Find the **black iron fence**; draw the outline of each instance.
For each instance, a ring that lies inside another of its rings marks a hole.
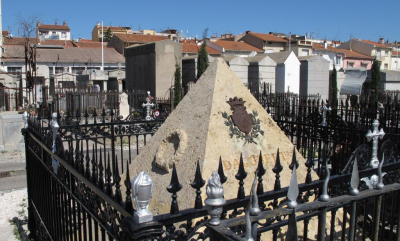
[[[45,118],[39,110],[37,116],[27,116],[27,126],[22,131],[25,137],[27,169],[29,230],[33,239],[40,240],[224,240],[250,239],[273,240],[283,239],[296,241],[298,236],[306,240],[310,238],[324,241],[327,236],[331,240],[352,240],[357,234],[364,240],[368,238],[374,240],[400,240],[399,224],[400,153],[397,148],[398,136],[393,134],[388,141],[380,142],[379,159],[383,165],[377,168],[369,165],[373,151],[368,143],[356,149],[357,139],[365,141],[366,130],[358,129],[353,133],[342,119],[327,119],[328,125],[318,125],[323,118],[317,116],[317,111],[307,107],[308,115],[315,114],[318,118],[299,119],[296,127],[285,128],[283,124],[297,119],[281,119],[281,126],[307,158],[306,166],[308,175],[302,185],[292,181],[290,187],[280,187],[280,174],[284,169],[291,168],[294,176],[298,164],[295,158],[289,167],[281,166],[278,153],[273,172],[276,176],[274,187],[264,191],[263,179],[267,173],[260,159],[255,177],[247,174],[242,159],[236,177],[238,183],[237,198],[225,202],[218,217],[212,216],[211,220],[220,219],[220,224],[210,223],[209,209],[213,206],[204,205],[199,192],[207,193],[200,169],[192,171],[195,179],[191,185],[193,189],[193,200],[178,200],[182,185],[190,185],[177,181],[181,171],[173,168],[170,185],[164,184],[171,195],[171,213],[155,215],[153,221],[141,223],[135,222],[133,216],[137,211],[132,204],[132,190],[128,166],[132,159],[147,142],[164,120],[146,121],[139,117],[122,122],[113,111],[73,111],[52,116],[50,107]],[[329,156],[329,147],[348,144],[349,159],[344,155]],[[247,178],[254,178],[254,184],[250,195],[246,195],[242,183]],[[227,181],[221,161],[215,166],[222,186]],[[196,203],[192,209],[179,210],[180,202]],[[311,180],[317,157],[319,180]],[[248,203],[261,210],[250,215]],[[347,133],[344,138],[328,134],[332,131],[336,133]],[[121,174],[126,171],[127,182],[121,183]],[[360,189],[360,194],[349,195],[349,190]],[[340,120],[334,129],[328,120]],[[126,198],[122,200],[121,185],[126,189]],[[342,163],[339,167],[335,167],[334,157]],[[331,175],[330,171],[335,169],[341,170]],[[298,231],[296,223],[304,227]],[[321,106],[315,104],[314,109]]]
[[[399,145],[400,125],[400,103],[398,99],[399,92],[388,92],[380,96],[380,101],[377,105],[373,105],[371,100],[365,96],[359,99],[353,97],[343,100],[339,100],[334,109],[330,108],[330,104],[321,99],[317,96],[301,96],[291,93],[269,93],[267,85],[263,92],[255,96],[300,152],[303,156],[307,156],[309,150],[313,153],[313,158],[321,161],[323,153],[328,156],[334,174],[339,173],[344,167],[345,163],[351,156],[356,147],[367,142],[364,134],[369,130],[373,129],[373,120],[378,119],[380,124],[378,129],[382,128],[386,134],[383,139],[390,139],[395,141]]]
[[[95,111],[100,114],[104,110],[108,113],[113,109],[114,114],[118,116],[120,112],[120,103],[122,94],[126,94],[127,98],[127,104],[129,107],[129,113],[143,109],[142,104],[146,102],[147,92],[143,90],[133,90],[121,92],[115,91],[103,91],[73,90],[54,92],[50,99],[43,102],[43,108],[46,108],[50,102],[52,110],[65,113],[69,112],[72,113],[81,112],[82,117],[85,111],[92,115]],[[170,99],[160,98],[156,98],[152,100],[157,107],[169,113],[171,109],[171,103]]]

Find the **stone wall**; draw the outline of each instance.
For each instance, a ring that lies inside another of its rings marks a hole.
[[[24,123],[22,119],[22,114],[18,114],[18,112],[14,111],[8,112],[1,112],[0,115],[0,151],[20,151],[24,150],[24,146],[25,146],[23,137],[20,130],[24,127]]]

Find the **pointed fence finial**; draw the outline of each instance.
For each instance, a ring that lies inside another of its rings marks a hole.
[[[219,163],[218,172],[220,179],[221,183],[224,184],[227,180],[227,178],[224,173],[222,161],[222,159],[220,156]]]
[[[274,168],[271,170],[276,174],[275,177],[274,191],[280,191],[281,189],[280,177],[280,173],[283,169],[283,167],[280,162],[280,160],[279,147],[277,151],[276,162]]]
[[[296,170],[299,166],[299,164],[296,158],[296,150],[295,145],[293,148],[292,161],[290,165],[289,166],[290,169],[293,170],[293,166],[296,165]]]
[[[202,178],[199,161],[198,160],[197,165],[196,172],[194,181],[190,184],[192,188],[196,189],[196,196],[195,205],[195,209],[202,209],[203,205],[202,204],[201,192],[200,190],[205,184],[205,180],[202,179]]]
[[[323,166],[325,169],[324,177],[324,181],[321,194],[319,198],[319,200],[325,202],[329,201],[330,198],[328,194],[328,185],[330,177],[330,172],[329,167],[327,161],[327,159],[324,155],[323,162]]]
[[[376,189],[382,189],[384,188],[383,179],[384,174],[382,172],[382,168],[384,161],[384,153],[383,153],[381,162],[379,163],[378,170],[378,183],[376,185]]]
[[[358,167],[358,163],[357,156],[354,160],[352,173],[351,178],[350,187],[351,185],[350,194],[351,195],[355,196],[359,194],[359,190],[358,189],[360,178],[359,179]]]
[[[266,173],[266,169],[263,166],[262,153],[260,150],[259,160],[257,170],[256,172],[258,177],[257,195],[262,195],[264,192],[262,180],[263,182],[262,176]]]
[[[239,186],[237,198],[240,199],[244,199],[245,197],[244,182],[243,180],[247,177],[247,173],[244,168],[244,166],[242,154],[241,153],[239,167],[237,174],[235,176],[236,179],[239,180]]]
[[[251,206],[250,211],[250,215],[255,216],[259,215],[261,213],[261,209],[259,208],[257,192],[256,191],[257,180],[258,174],[258,170],[256,170],[255,174],[254,179],[251,190],[250,197]]]
[[[296,172],[297,166],[295,165],[293,165],[292,174],[289,187],[288,190],[287,197],[289,201],[288,206],[290,208],[296,208],[298,204],[297,202],[297,198],[299,194],[299,189],[297,180],[297,176]],[[294,155],[294,163],[296,162],[295,157]]]
[[[176,193],[180,191],[182,188],[182,184],[180,184],[178,178],[176,170],[175,163],[174,163],[171,177],[171,181],[168,187],[167,186],[167,191],[170,193],[172,193],[172,199],[170,213],[173,214],[178,214],[179,212],[179,208],[177,200],[177,196]]]
[[[245,229],[245,236],[243,240],[246,241],[254,241],[253,237],[252,236],[252,224],[250,219],[251,211],[251,203],[250,201],[245,209]]]

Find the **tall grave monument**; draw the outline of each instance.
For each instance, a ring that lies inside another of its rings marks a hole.
[[[150,207],[154,214],[169,213],[171,201],[171,194],[167,192],[166,188],[170,182],[172,168],[175,163],[179,180],[183,187],[178,194],[178,202],[181,210],[193,207],[196,193],[190,185],[194,180],[197,162],[199,161],[203,179],[207,180],[217,168],[221,157],[225,174],[229,178],[224,185],[226,200],[236,198],[239,184],[235,177],[238,171],[240,156],[243,155],[244,167],[249,176],[243,181],[247,196],[248,195],[258,163],[260,151],[262,153],[263,167],[267,170],[263,180],[265,191],[273,190],[275,175],[272,170],[275,164],[277,151],[279,147],[281,163],[283,167],[281,174],[282,187],[289,185],[291,171],[288,167],[292,159],[293,145],[277,125],[229,67],[222,59],[216,59],[171,114],[145,147],[141,149],[140,153],[132,162],[130,166],[130,174],[132,178],[142,171],[146,171],[151,177],[154,183],[153,199]],[[305,161],[303,157],[296,152],[296,156],[300,165],[298,169],[298,182],[303,184],[306,174]],[[203,202],[205,199],[205,185],[202,189]],[[123,176],[121,184],[125,180]]]

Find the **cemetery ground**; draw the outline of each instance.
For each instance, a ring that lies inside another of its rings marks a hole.
[[[0,154],[0,241],[26,240],[27,230],[27,194],[26,183],[25,160],[25,152],[10,152],[2,151]]]

